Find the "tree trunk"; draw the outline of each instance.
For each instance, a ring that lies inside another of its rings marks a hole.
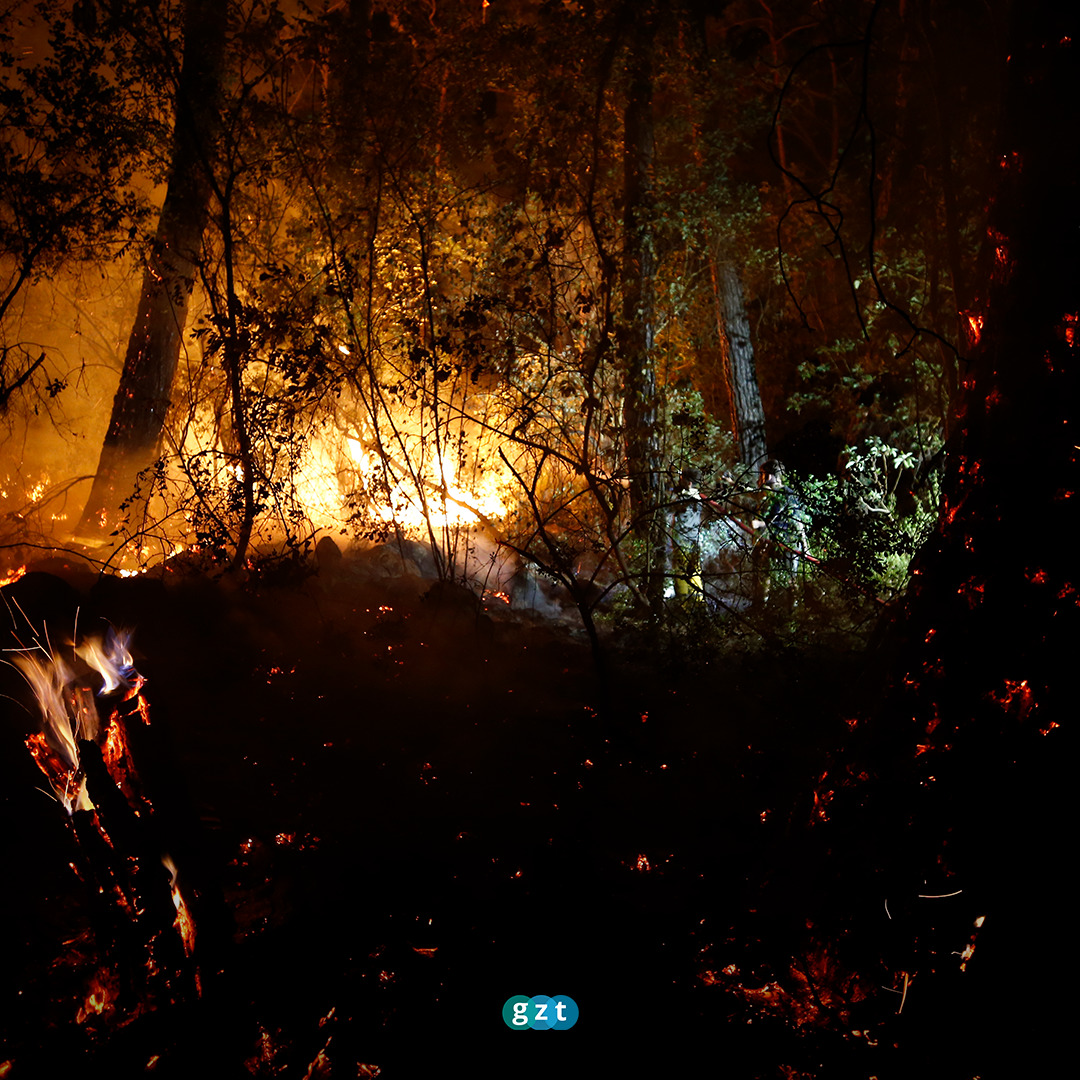
[[[1015,4],[998,152],[1000,186],[989,219],[984,296],[976,302],[983,327],[964,381],[965,395],[950,441],[941,523],[918,562],[893,687],[883,718],[891,740],[881,760],[883,798],[900,809],[892,828],[915,840],[924,864],[906,872],[945,871],[987,924],[970,938],[977,951],[959,985],[949,979],[962,965],[924,956],[921,1021],[907,1038],[936,1049],[953,1039],[975,1049],[991,1072],[1002,1049],[1016,1046],[1017,1032],[1037,1030],[1064,1040],[1066,996],[1028,993],[1059,979],[1061,923],[1045,915],[1067,909],[1064,832],[1072,812],[1073,765],[1066,734],[1077,696],[1075,665],[1066,666],[1080,637],[1075,548],[1077,363],[1076,342],[1080,237],[1077,140],[1070,135],[1066,103],[1077,99],[1075,12],[1040,4]]]
[[[735,265],[725,262],[719,269],[719,291],[725,341],[721,343],[726,349],[732,399],[731,405],[737,445],[738,461],[749,470],[756,471],[768,456],[765,432],[765,419],[756,372],[748,318],[742,286]]]
[[[625,367],[624,410],[631,507],[635,533],[646,546],[645,590],[651,606],[658,611],[662,601],[665,552],[663,525],[659,509],[664,501],[653,346],[655,333],[655,249],[648,213],[653,196],[654,138],[650,46],[642,29],[637,30],[632,47],[633,77],[624,117],[624,249],[622,273],[623,305],[621,334],[622,360]]]
[[[220,98],[227,10],[222,0],[188,0],[185,13],[183,61],[177,86],[176,118],[169,181],[151,254],[144,274],[138,307],[93,486],[75,534],[98,541],[118,526],[121,505],[133,495],[141,472],[153,464],[159,452],[208,213],[211,189],[209,172]]]
[[[639,31],[633,43],[633,79],[624,117],[624,250],[622,274],[623,306],[621,336],[625,371],[624,406],[631,507],[636,533],[646,548],[646,593],[652,606],[660,607],[664,553],[662,525],[658,511],[663,499],[655,373],[653,353],[655,330],[655,251],[647,213],[653,196],[654,140],[651,66],[648,43]]]

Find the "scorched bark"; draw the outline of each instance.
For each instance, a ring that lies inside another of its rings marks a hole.
[[[227,8],[218,0],[189,0],[185,13],[183,61],[177,85],[175,125],[170,176],[154,242],[144,273],[139,303],[93,486],[76,534],[96,539],[116,527],[120,506],[134,493],[139,473],[152,465],[158,455],[200,256],[211,191],[210,170],[221,88]]]

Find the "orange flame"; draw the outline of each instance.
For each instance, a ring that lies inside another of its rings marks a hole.
[[[76,740],[80,733],[79,721],[70,715],[68,687],[71,681],[71,673],[61,659],[52,657],[47,665],[32,653],[16,655],[14,662],[33,691],[41,713],[43,731],[25,739],[31,754],[47,778],[57,798],[70,815],[76,810],[90,810],[94,807],[86,792],[84,779],[80,772],[80,763]]]
[[[196,930],[194,921],[177,884],[178,871],[171,858],[166,855],[162,857],[162,864],[170,874],[170,889],[174,906],[177,912],[173,925],[177,928],[184,946],[185,955],[190,957],[194,950]]]

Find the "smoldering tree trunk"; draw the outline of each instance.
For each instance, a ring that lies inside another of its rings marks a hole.
[[[176,118],[169,180],[152,250],[144,273],[139,302],[92,489],[76,533],[87,538],[100,538],[114,529],[120,519],[120,506],[134,494],[139,474],[153,464],[158,456],[208,217],[211,188],[209,172],[220,99],[227,10],[222,0],[187,0],[184,28],[184,55],[177,87]]]
[[[646,556],[646,594],[652,607],[658,608],[662,600],[665,545],[660,508],[663,502],[663,481],[654,358],[656,257],[648,213],[653,197],[654,141],[651,62],[644,31],[638,30],[633,45],[634,75],[624,117],[624,250],[622,272],[623,307],[620,340],[624,372],[624,416],[631,505],[635,534],[644,544]]]
[[[744,294],[736,266],[726,261],[718,267],[718,287],[724,338],[729,375],[732,414],[737,446],[738,461],[748,469],[756,471],[768,456],[764,412],[761,400]]]

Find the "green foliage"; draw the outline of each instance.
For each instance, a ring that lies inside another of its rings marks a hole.
[[[793,482],[811,517],[812,552],[824,560],[827,571],[859,587],[869,588],[886,600],[898,594],[907,584],[911,559],[925,541],[936,523],[936,485],[929,469],[919,476],[919,460],[913,453],[889,445],[873,436],[858,447],[849,447],[845,453],[846,467],[843,477],[818,478],[800,477]]]
[[[134,243],[148,212],[138,175],[154,172],[152,150],[167,135],[136,47],[136,35],[147,30],[140,8],[130,8],[129,17],[93,26],[94,34],[85,33],[89,5],[71,14],[45,2],[16,5],[0,30],[0,408],[5,409],[14,391],[39,384],[40,391],[54,397],[63,381],[43,354],[21,341],[9,317],[18,296],[40,279],[83,264],[107,264],[123,255]]]

